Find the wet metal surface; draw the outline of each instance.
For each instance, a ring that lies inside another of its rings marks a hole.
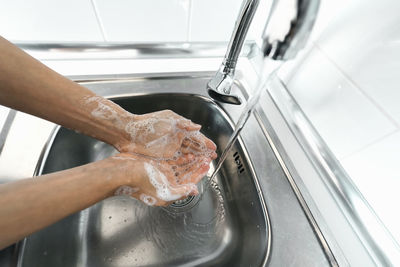
[[[250,165],[242,146],[237,142],[216,180],[203,194],[201,199],[188,208],[182,207],[149,207],[132,198],[121,196],[109,198],[83,211],[70,216],[59,222],[38,232],[27,238],[20,255],[20,266],[174,266],[261,266],[266,260],[268,240],[268,228],[265,210],[256,185]],[[130,97],[121,97],[114,100],[122,107],[136,114],[166,109],[170,109],[204,126],[202,132],[216,142],[220,153],[232,132],[232,128],[227,115],[213,102],[201,96],[171,93],[172,94],[147,94]],[[113,148],[101,142],[60,127],[40,173],[44,174],[66,169],[102,159],[116,153]],[[238,155],[241,160],[241,167],[236,166]]]

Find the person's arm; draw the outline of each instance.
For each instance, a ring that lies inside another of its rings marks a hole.
[[[98,139],[114,146],[121,152],[132,152],[157,157],[171,157],[180,147],[185,138],[191,141],[190,143],[197,143],[186,135],[193,131],[197,131],[202,127],[170,111],[164,111],[140,115],[135,115],[126,111],[116,104],[97,95],[86,88],[66,78],[52,70],[6,40],[0,36],[0,104],[37,116]],[[212,141],[201,135],[201,142],[206,144],[210,150],[215,150],[215,146]],[[165,140],[168,142],[156,142]]]
[[[149,205],[165,205],[172,201],[185,197],[189,194],[197,194],[197,189],[195,185],[207,172],[209,168],[209,161],[206,157],[201,161],[195,161],[188,156],[181,158],[178,162],[156,161],[127,154],[119,154],[107,159],[71,169],[11,183],[0,185],[0,250],[14,243],[30,234],[47,226],[69,215],[86,208],[105,198],[118,194],[123,194],[133,196]],[[175,176],[175,172],[180,172],[179,176]],[[184,181],[183,177],[190,178]]]
[[[92,105],[86,105],[84,98],[89,99],[96,96],[93,92],[53,71],[0,36],[0,104],[37,116],[72,129],[81,129],[85,134],[98,137],[97,138],[110,144],[114,144],[121,140],[128,138],[127,134],[117,127],[113,121],[97,118],[91,115],[93,109]],[[114,110],[124,117],[127,112],[115,104]]]

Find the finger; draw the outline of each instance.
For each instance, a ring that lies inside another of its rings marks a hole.
[[[209,169],[210,169],[210,165],[208,164],[204,164],[194,173],[193,173],[191,181],[194,183],[198,183],[199,182],[206,176]]]
[[[175,156],[176,150],[177,152],[179,148],[179,144],[175,143],[169,143],[171,144],[167,144],[164,148],[159,148],[158,151],[161,149],[163,150],[162,153],[162,157],[167,159],[169,158],[173,158]],[[157,152],[154,152],[154,154],[157,154]]]
[[[212,150],[216,150],[217,146],[216,145],[213,141],[208,138],[204,136],[205,140],[205,144],[207,148]]]
[[[178,166],[180,166],[191,163],[192,162],[195,160],[195,156],[192,154],[186,153],[188,154],[183,154],[175,159],[175,157],[171,160],[169,160],[167,161],[169,165]]]
[[[184,138],[183,142],[182,140],[181,149],[182,153],[185,154],[196,152],[200,152],[201,151],[200,147],[201,145],[197,143],[194,143],[191,139],[187,138]]]
[[[190,137],[190,139],[200,144],[204,144],[205,147],[211,150],[216,150],[217,147],[213,141],[208,138],[203,134],[199,132],[200,133],[194,134],[193,133]]]
[[[183,129],[181,130],[192,131],[199,131],[201,129],[201,125],[192,122],[192,121],[184,119],[180,119],[177,124],[178,128]]]
[[[182,140],[181,147],[185,147],[185,148],[190,146],[191,142],[189,138],[185,138]]]
[[[193,151],[201,152],[204,148],[204,147],[201,143],[196,141],[192,139],[189,139],[189,144],[188,146],[189,148],[195,150]]]
[[[194,154],[192,153],[196,151],[193,151],[193,150],[190,146],[182,146],[180,150],[183,154]]]
[[[210,168],[209,161],[205,161],[204,163],[200,165],[198,169],[194,172],[192,173],[191,182],[197,184],[200,180],[206,176]]]
[[[202,158],[197,161],[196,164],[191,164],[191,166],[184,166],[184,169],[181,168],[181,175],[178,177],[177,182],[181,184],[182,183],[192,183],[197,184],[207,173],[209,169],[210,158]]]

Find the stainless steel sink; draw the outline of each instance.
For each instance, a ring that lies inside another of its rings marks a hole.
[[[270,241],[269,222],[266,207],[252,165],[242,141],[238,140],[212,186],[204,190],[202,195],[168,207],[149,207],[132,198],[119,196],[107,199],[87,209],[72,215],[28,237],[20,247],[18,266],[55,266],[60,267],[87,266],[262,266],[267,262]],[[203,125],[202,132],[216,142],[220,154],[232,132],[232,122],[231,117],[237,115],[238,110],[230,112],[228,107],[218,105],[205,96],[205,85],[209,77],[184,77],[149,79],[130,79],[117,82],[105,80],[101,81],[86,82],[85,85],[98,93],[109,97],[124,108],[136,114],[166,109],[170,109],[198,123]],[[37,175],[63,170],[106,158],[116,152],[111,146],[64,128],[57,128],[51,138],[38,166]]]

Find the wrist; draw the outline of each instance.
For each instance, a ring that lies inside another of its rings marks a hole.
[[[124,186],[128,186],[132,188],[136,188],[140,184],[140,179],[143,175],[143,164],[141,160],[133,159],[129,154],[125,154],[121,153],[104,160],[106,164],[102,164],[103,168],[102,172],[106,174],[105,183],[110,190],[110,196],[114,195],[117,190]]]
[[[124,110],[124,114],[121,115],[121,119],[122,123],[119,125],[117,130],[118,134],[118,138],[112,144],[119,152],[123,152],[130,151],[130,149],[132,145],[132,133],[131,129],[135,126],[133,125],[140,119],[138,119],[140,115],[136,115]]]

